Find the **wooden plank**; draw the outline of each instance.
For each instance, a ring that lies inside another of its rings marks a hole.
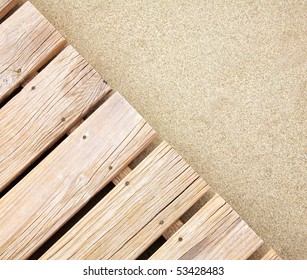
[[[158,238],[172,224],[203,195],[209,188],[206,184],[169,145],[164,142],[157,148],[141,163],[101,201],[45,254],[41,259],[135,259]]]
[[[168,239],[179,229],[185,224],[179,219],[176,222],[163,232],[162,236],[166,239]],[[113,181],[114,185],[118,185],[120,182],[126,178],[126,176],[132,172],[132,170],[128,165],[117,177],[113,179]]]
[[[5,21],[0,26],[0,103],[12,93],[26,78],[39,69],[62,49],[67,44],[65,40],[34,6],[27,2]]]
[[[0,0],[0,19],[2,19],[10,10],[16,6],[17,2],[16,0]]]
[[[239,216],[220,196],[216,195],[200,210],[180,229],[150,258],[154,260],[161,259],[246,259],[262,244],[262,240],[257,236]]]
[[[23,89],[21,93],[16,96],[0,110],[0,191],[6,187],[36,159],[62,136],[81,118],[106,95],[110,88],[86,61],[69,45],[59,56],[55,59]]]
[[[96,194],[100,190],[104,187],[135,157],[152,141],[156,134],[143,118],[136,112],[120,94],[116,93],[100,107],[44,160],[17,185],[0,200],[0,259],[26,259],[36,250]]]
[[[278,255],[273,249],[269,250],[261,259],[262,260],[282,260]]]
[[[172,225],[167,229],[162,234],[165,239],[169,239],[179,228],[183,226],[184,223],[179,219]],[[113,179],[113,181],[114,185],[118,185],[120,182],[126,178],[126,176],[132,172],[132,170],[128,165],[117,177]]]

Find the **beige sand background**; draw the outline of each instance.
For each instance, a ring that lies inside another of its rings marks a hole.
[[[306,15],[307,1],[237,1],[222,0],[216,1],[140,1],[31,0],[34,5],[57,27],[68,40],[105,78],[113,88],[119,90],[128,100],[168,142],[172,144],[218,193],[222,195],[259,235],[285,259],[307,259],[307,192],[306,188],[307,152],[306,142],[307,136],[306,58],[307,24]]]

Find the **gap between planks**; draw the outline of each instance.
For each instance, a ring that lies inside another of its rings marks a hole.
[[[64,224],[80,210],[95,194],[105,186],[138,155],[156,137],[156,133],[147,123],[129,104],[119,93],[116,93],[100,107],[76,130],[67,138],[17,185],[1,199],[0,210],[0,259],[25,259],[30,256],[43,244]],[[101,119],[109,121],[101,123]],[[103,137],[104,141],[99,141]],[[10,227],[5,226],[10,223]]]
[[[171,226],[166,230],[163,232],[162,236],[167,240],[171,238],[183,225],[184,227],[184,223],[179,219]],[[132,172],[132,170],[128,165],[122,172],[118,174],[118,176],[113,179],[114,186],[115,185],[117,185],[124,181],[127,176]],[[274,250],[271,250],[261,259],[266,260],[274,260],[281,259],[276,253]],[[68,135],[74,131],[84,120],[81,120],[69,133]],[[255,245],[255,249],[259,247],[261,243],[260,242]],[[236,215],[237,219],[240,216]],[[251,254],[251,250],[248,254],[249,255]],[[247,258],[247,255],[244,257],[242,258]],[[198,212],[194,213],[197,214],[197,213]]]
[[[96,71],[76,52],[72,46],[67,46],[50,64],[34,78],[11,100],[0,110],[0,136],[1,140],[0,151],[0,169],[4,171],[0,173],[0,192],[4,189],[26,170],[29,166],[73,127],[80,118],[85,117],[108,94],[110,88]]]
[[[170,238],[174,233],[184,225],[184,223],[179,219],[162,234],[162,235],[166,240]],[[128,165],[123,171],[114,178],[112,182],[113,182],[115,186],[119,184],[122,180],[124,180],[126,176],[130,174],[132,171],[132,170]],[[68,132],[68,136],[84,122],[84,119],[82,119]]]
[[[17,5],[17,0],[0,0],[0,20],[12,9]]]
[[[61,51],[66,45],[66,40],[51,24],[30,2],[26,2],[0,25],[0,38],[6,38],[0,41],[0,104],[10,97],[11,93],[17,88],[33,73],[37,71],[45,65]]]
[[[208,191],[209,187],[167,143],[163,142],[149,155],[113,189],[52,247],[40,259],[135,259],[141,254],[199,199]]]
[[[195,259],[202,260],[225,260],[246,259],[254,253],[259,248],[263,241],[259,237],[240,217],[219,195],[216,195],[208,202],[194,215],[165,243],[151,256],[150,260],[159,260],[163,259],[174,260],[174,259],[187,260]]]

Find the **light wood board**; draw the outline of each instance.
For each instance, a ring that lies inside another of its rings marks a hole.
[[[40,155],[62,136],[81,118],[106,95],[110,88],[93,68],[70,46],[69,46],[56,58],[39,74],[16,96],[0,110],[0,191],[6,187]]]
[[[21,7],[11,16],[0,25],[0,84],[0,104],[6,98],[29,76],[40,68],[53,57],[65,46],[66,42],[59,32],[48,22],[34,6],[27,2]]]
[[[257,236],[239,216],[219,195],[216,195],[203,207],[164,244],[150,259],[156,260],[159,259],[247,259],[262,244],[262,240]]]
[[[147,248],[171,225],[209,189],[207,185],[168,144],[164,142],[158,147],[141,163],[100,202],[45,254],[41,259],[135,259]]]
[[[179,219],[172,225],[162,234],[164,238],[169,239],[184,223]],[[113,178],[113,183],[116,185],[118,185],[121,181],[125,180],[126,176],[132,172],[132,170],[128,165],[114,180]]]
[[[0,19],[2,19],[13,7],[17,4],[17,0],[0,0]]]
[[[116,93],[99,108],[59,146],[15,187],[0,200],[0,259],[24,259],[28,257],[37,249],[58,229],[79,210],[100,190],[105,186],[141,152],[153,139],[157,134],[146,122],[128,103],[120,94]]]
[[[278,255],[273,249],[270,250],[266,253],[268,254],[265,254],[262,258],[262,260],[282,260]]]

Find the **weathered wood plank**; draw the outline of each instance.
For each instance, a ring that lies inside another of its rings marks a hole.
[[[169,239],[184,223],[179,219],[172,225],[162,234],[164,238]],[[113,183],[116,185],[117,185],[123,180],[127,177],[126,176],[132,172],[132,170],[128,165],[117,177],[113,179]]]
[[[0,103],[7,97],[29,76],[40,68],[60,51],[66,44],[65,40],[34,6],[27,2],[21,7],[11,16],[0,25]]]
[[[81,118],[106,95],[110,89],[97,72],[70,46],[69,46],[23,89],[21,93],[16,96],[0,110],[0,191],[6,187],[40,155],[62,136]]]
[[[17,4],[17,0],[0,0],[0,19],[2,19],[13,7]]]
[[[171,225],[208,190],[208,186],[168,144],[162,143],[101,201],[45,254],[41,259],[135,259],[147,248]]]
[[[261,259],[262,260],[282,260],[278,255],[273,249],[269,250]]]
[[[165,243],[150,259],[246,259],[262,244],[262,240],[257,236],[239,216],[220,196],[216,195],[202,208]]]
[[[28,257],[78,211],[93,196],[104,187],[136,156],[152,141],[156,134],[143,118],[136,112],[120,94],[116,93],[100,107],[42,162],[17,185],[0,200],[0,259],[24,259]]]

